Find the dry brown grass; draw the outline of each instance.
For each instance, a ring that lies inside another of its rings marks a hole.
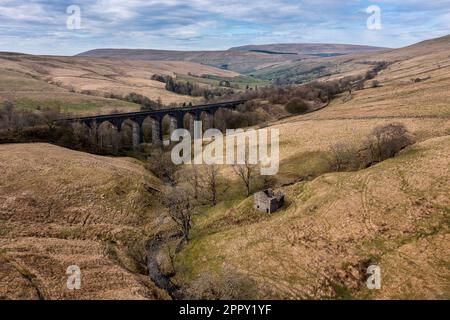
[[[163,298],[168,297],[156,288],[145,274],[145,243],[152,235],[170,224],[158,204],[147,191],[148,187],[159,188],[159,180],[149,174],[133,159],[113,159],[81,153],[45,144],[0,145],[0,254],[1,264],[0,298],[37,298],[39,293],[44,299],[134,299]],[[73,293],[65,288],[66,270],[69,265],[78,265],[82,271],[82,290]]]
[[[304,298],[364,298],[448,298],[450,294],[448,285],[449,269],[448,255],[442,242],[448,242],[448,216],[450,205],[448,182],[450,178],[450,138],[433,139],[416,146],[399,157],[363,171],[354,173],[327,174],[309,183],[301,183],[282,189],[288,200],[288,207],[269,218],[255,223],[240,225],[194,239],[192,243],[178,259],[185,273],[178,275],[180,282],[195,278],[203,272],[220,272],[225,262],[257,281],[261,298],[293,299]],[[369,261],[381,265],[383,276],[383,287],[381,291],[372,292],[365,289],[363,268]],[[247,205],[247,215],[253,215],[253,209]],[[406,268],[397,268],[400,264]]]
[[[33,108],[40,106],[57,106],[67,111],[84,114],[99,113],[107,113],[117,109],[124,112],[137,110],[141,106],[117,100],[102,98],[106,95],[114,94],[122,97],[134,91],[156,101],[159,97],[164,104],[190,102],[198,102],[199,98],[179,95],[165,90],[163,83],[151,80],[152,74],[162,74],[174,76],[190,74],[200,76],[206,74],[224,77],[236,77],[237,73],[218,69],[190,62],[164,61],[127,61],[119,59],[109,59],[70,57],[55,57],[18,55],[12,56],[0,53],[0,100],[11,100],[22,106]],[[82,94],[90,91],[90,95]]]
[[[448,56],[450,40],[447,36],[429,49],[427,44],[374,56],[368,60],[389,60],[395,62],[377,76],[382,87],[353,92],[350,99],[344,95],[334,100],[329,107],[312,114],[285,119],[269,126],[280,130],[281,171],[306,170],[301,162],[307,154],[324,155],[335,142],[341,141],[356,145],[361,144],[373,128],[385,124],[395,122],[404,124],[418,143],[404,151],[398,157],[358,172],[325,174],[310,182],[299,182],[281,189],[286,193],[287,207],[270,217],[261,216],[251,208],[251,198],[241,202],[237,200],[230,205],[221,204],[199,218],[193,230],[194,239],[178,259],[180,272],[177,276],[179,283],[188,283],[205,273],[222,273],[225,266],[230,266],[257,281],[261,298],[291,299],[306,298],[321,298],[448,299],[450,295],[450,261],[448,257],[450,195],[450,121],[449,88],[450,84]],[[382,290],[370,291],[365,288],[365,269],[369,263],[379,264],[382,270]],[[226,167],[222,173],[232,179],[232,171]],[[418,77],[429,80],[413,82]]]
[[[323,155],[335,142],[342,141],[359,144],[375,126],[395,122],[403,123],[418,143],[403,151],[399,156],[367,169],[356,172],[324,174],[310,182],[299,182],[281,189],[286,193],[287,207],[272,216],[265,216],[251,209],[251,200],[230,199],[203,213],[195,222],[190,243],[177,258],[177,283],[189,285],[204,273],[220,274],[229,267],[257,282],[259,298],[390,298],[425,299],[450,298],[450,263],[448,254],[450,198],[450,144],[448,55],[449,39],[445,38],[435,42],[363,58],[396,61],[376,78],[382,86],[351,93],[352,97],[339,97],[328,107],[316,113],[285,119],[269,126],[281,130],[281,163],[287,163],[289,171],[306,170],[299,161],[310,154]],[[152,285],[144,285],[129,246],[139,248],[141,241],[158,230],[170,228],[167,218],[152,201],[144,196],[144,184],[157,185],[157,181],[143,172],[141,167],[131,160],[96,157],[41,144],[0,146],[0,254],[2,279],[6,279],[0,296],[36,298],[36,286],[46,298],[67,298],[60,290],[65,265],[77,258],[87,271],[87,295],[76,297],[159,297]],[[365,269],[370,262],[380,265],[382,272],[382,290],[369,292],[364,285]],[[123,280],[116,283],[110,274],[103,280],[97,275],[110,269]],[[418,77],[430,79],[419,82],[410,81]],[[232,171],[227,168],[223,172],[230,179]],[[86,248],[86,253],[80,254],[78,248]]]

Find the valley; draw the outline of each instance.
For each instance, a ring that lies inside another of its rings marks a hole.
[[[237,94],[250,94],[283,78],[293,86],[312,81],[324,83],[352,76],[366,76],[376,62],[388,62],[387,66],[360,86],[339,92],[323,108],[296,115],[287,113],[284,104],[271,102],[271,97],[254,99],[259,108],[256,113],[268,110],[278,116],[250,127],[278,129],[280,133],[280,172],[269,181],[255,177],[252,194],[268,185],[286,195],[286,205],[271,216],[252,209],[253,197],[246,195],[244,186],[231,166],[221,166],[217,172],[217,198],[214,203],[206,196],[192,211],[192,225],[187,243],[182,243],[182,236],[165,197],[178,193],[172,187],[192,187],[198,173],[209,168],[186,165],[175,168],[169,180],[158,164],[169,166],[169,159],[158,153],[146,153],[142,156],[102,156],[68,149],[46,143],[0,144],[0,272],[1,278],[0,299],[167,299],[174,298],[221,299],[450,299],[450,262],[448,253],[450,201],[450,35],[399,49],[336,46],[288,45],[247,46],[223,52],[201,53],[140,50],[97,50],[75,57],[52,57],[0,54],[0,102],[8,100],[20,107],[55,106],[77,115],[87,115],[139,110],[141,105],[105,96],[112,93],[124,95],[134,91],[156,101],[157,97],[167,104],[200,103],[203,98],[179,95],[165,90],[162,83],[150,79],[153,74],[169,75],[204,86],[217,87],[223,78],[235,83]],[[359,155],[367,151],[366,143],[375,129],[394,123],[404,125],[411,142],[389,158],[344,170],[335,169],[332,157],[338,143]],[[65,292],[65,268],[74,261],[83,269],[83,291]],[[382,273],[382,290],[369,290],[365,284],[367,267],[372,264],[380,266]],[[162,277],[181,290],[178,297],[156,280]],[[317,57],[318,52],[323,55],[340,53],[344,55]],[[293,61],[290,53],[295,53],[301,61]],[[209,196],[211,187],[200,189]],[[157,243],[150,255],[148,245]]]

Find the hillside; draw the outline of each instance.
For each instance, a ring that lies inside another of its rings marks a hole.
[[[375,52],[371,52],[368,48],[366,52],[354,50],[343,56],[333,56],[306,60],[286,61],[282,63],[265,67],[253,72],[252,75],[258,78],[270,81],[278,79],[284,79],[289,80],[294,83],[301,83],[318,78],[329,79],[362,73],[370,69],[373,62],[380,61],[396,62],[407,61],[409,65],[403,65],[404,71],[410,72],[411,77],[415,75],[420,76],[417,68],[422,68],[421,63],[435,63],[434,67],[436,70],[440,62],[445,64],[448,59],[448,52],[450,48],[450,36],[447,36],[430,40],[406,47],[394,50],[388,49],[375,51],[383,48],[374,48]],[[414,70],[407,70],[410,65]],[[290,48],[292,51],[296,48]]]
[[[187,249],[178,257],[179,269],[186,270],[177,276],[180,283],[200,281],[211,273],[225,278],[230,269],[245,275],[254,281],[254,288],[241,288],[245,292],[257,292],[257,298],[277,299],[370,298],[399,299],[446,299],[450,298],[448,242],[450,238],[449,229],[450,188],[447,182],[450,178],[450,137],[443,137],[423,142],[404,152],[397,158],[360,172],[323,175],[314,181],[281,188],[288,200],[287,207],[275,215],[256,218],[249,198],[237,204],[225,213],[215,210],[207,217],[199,217],[196,224],[196,235]],[[365,268],[373,262],[381,266],[383,278],[383,289],[374,293],[364,287]]]
[[[163,230],[166,219],[148,189],[159,187],[159,181],[144,170],[134,159],[113,159],[77,152],[46,144],[23,144],[19,145],[0,145],[0,299],[160,299],[167,298],[166,294],[156,288],[147,276],[145,268],[145,243],[159,230]],[[71,291],[66,289],[66,269],[72,265],[79,265],[82,273],[82,291]]]
[[[273,65],[290,59],[284,55],[274,55],[252,52],[213,51],[173,51],[142,49],[97,49],[79,54],[79,56],[86,57],[99,57],[118,58],[130,60],[147,60],[170,61],[184,61],[193,62],[205,65],[209,65],[218,68],[230,70],[240,73],[247,73],[265,66]]]
[[[241,283],[242,294],[272,299],[348,298],[399,299],[448,299],[450,295],[450,262],[448,254],[450,199],[450,111],[448,91],[450,93],[449,37],[438,39],[379,55],[371,54],[370,59],[388,60],[393,63],[373,80],[380,81],[379,87],[373,87],[369,80],[364,90],[343,93],[326,108],[308,115],[294,117],[274,123],[269,128],[279,128],[281,165],[277,181],[285,186],[277,188],[286,194],[287,203],[284,209],[270,216],[259,213],[252,209],[252,199],[243,197],[243,190],[235,187],[223,196],[223,201],[216,207],[207,209],[196,218],[192,242],[177,259],[178,268],[177,281],[207,295],[198,284],[204,281],[214,281],[218,287],[227,285],[230,271],[248,279]],[[332,173],[327,159],[332,145],[345,143],[359,147],[375,127],[393,122],[404,124],[416,142],[396,157],[366,169],[354,172]],[[374,263],[381,267],[383,283],[380,291],[368,291],[365,286],[365,268]],[[223,168],[223,174],[233,186],[241,185],[230,168]]]
[[[319,79],[324,80],[365,73],[375,61],[387,61],[391,64],[366,84],[362,90],[350,90],[339,95],[325,108],[313,113],[287,118],[266,125],[280,131],[280,173],[273,179],[277,190],[286,193],[286,206],[271,216],[252,210],[252,197],[246,197],[242,185],[230,167],[222,167],[220,179],[224,186],[216,206],[202,205],[196,212],[189,244],[175,256],[175,283],[196,297],[221,298],[227,290],[243,298],[287,299],[450,299],[450,262],[448,252],[450,217],[450,70],[450,36],[400,49],[373,53],[361,53],[319,59],[335,72]],[[0,298],[72,298],[71,294],[64,291],[66,265],[77,264],[86,272],[83,295],[74,298],[169,298],[148,279],[143,260],[146,243],[157,234],[169,234],[173,227],[152,191],[161,187],[161,182],[145,171],[137,160],[94,156],[44,144],[0,145],[0,277],[7,285],[0,286]],[[330,148],[340,142],[350,145],[360,152],[372,129],[391,123],[403,123],[414,143],[394,157],[360,170],[338,172],[329,165]],[[382,274],[382,290],[368,291],[365,285],[366,267],[371,264],[380,265]],[[191,167],[185,166],[177,173],[184,178]],[[95,63],[107,59],[75,58]],[[154,62],[136,61],[130,65]]]
[[[166,60],[189,61],[224,69],[232,70],[241,73],[248,74],[265,67],[275,66],[288,61],[303,59],[311,59],[330,54],[345,54],[359,52],[369,52],[383,49],[374,47],[364,46],[342,45],[300,44],[278,45],[251,46],[238,47],[223,51],[175,51],[161,50],[139,49],[97,49],[81,53],[79,56],[92,57],[109,57],[145,60]]]
[[[250,45],[235,47],[228,49],[231,51],[248,51],[261,52],[276,53],[291,54],[304,55],[323,56],[325,57],[331,55],[341,55],[353,53],[364,53],[368,52],[388,50],[387,48],[359,45],[333,44],[312,44],[290,43],[285,43],[283,44],[252,45]]]
[[[112,94],[122,96],[135,92],[154,100],[161,99],[164,104],[199,101],[199,98],[179,95],[165,90],[165,84],[151,79],[152,74],[160,74],[183,77],[207,75],[226,78],[234,78],[239,74],[189,62],[165,62],[86,58],[23,55],[23,54],[0,53],[0,101],[9,100],[22,107],[30,108],[45,107],[58,107],[65,111],[84,114],[93,113],[109,113],[116,110],[123,111],[132,111],[139,110],[140,106],[132,103],[109,98]]]

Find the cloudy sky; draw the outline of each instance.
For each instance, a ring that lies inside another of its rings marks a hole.
[[[427,39],[450,34],[450,0],[380,0],[376,1],[356,0],[160,0],[77,0],[70,1],[30,0],[0,0],[0,51],[8,51],[41,54],[71,55],[95,48],[142,48],[196,50],[216,50],[248,44],[299,42],[364,44],[391,47],[399,47]],[[365,11],[371,4],[381,8],[381,30],[368,30],[367,20],[371,16]],[[78,9],[70,5],[77,5],[80,10],[80,20],[77,19]],[[76,21],[80,21],[79,29]]]

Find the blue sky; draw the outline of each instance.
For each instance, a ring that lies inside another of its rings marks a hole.
[[[376,1],[354,0],[339,1],[335,0],[239,0],[75,0],[71,1],[19,0],[0,0],[0,51],[7,51],[43,54],[70,55],[96,48],[145,48],[187,50],[219,50],[246,44],[286,43],[298,42],[363,44],[392,47],[400,47],[423,40],[450,34],[450,0],[380,0]],[[381,10],[382,30],[369,30],[366,23],[368,16],[365,9],[371,5],[378,5]],[[67,29],[67,8],[71,5],[78,5],[81,11],[81,29]]]

